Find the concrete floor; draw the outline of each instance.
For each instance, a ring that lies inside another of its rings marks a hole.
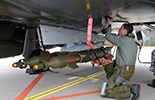
[[[102,85],[103,82],[106,81],[105,75],[104,71],[101,71],[105,68],[97,66],[93,67],[90,63],[86,63],[78,64],[80,68],[73,70],[67,67],[63,69],[51,69],[60,73],[52,73],[48,71],[41,74],[31,75],[25,73],[25,69],[13,68],[11,66],[12,63],[18,61],[23,56],[16,56],[18,57],[13,57],[5,59],[1,59],[0,62],[0,98],[3,98],[3,100],[35,100],[33,99],[28,99],[28,98],[33,96],[39,100],[58,100],[58,97],[62,100],[104,100],[102,99],[109,100],[114,100],[116,99],[109,98],[105,98],[100,96],[100,92]],[[155,89],[147,86],[146,84],[152,83],[152,81],[155,77],[154,77],[152,72],[149,71],[149,64],[141,64],[137,61],[136,65],[136,69],[134,74],[132,78],[129,83],[134,83],[141,84],[142,86],[141,91],[141,95],[139,99],[140,100],[154,100],[155,97],[154,92],[155,94]],[[145,48],[142,50],[141,61],[150,61],[150,55],[153,48]],[[91,81],[95,79],[94,78],[99,80],[95,82]],[[84,77],[79,79],[78,77]],[[130,98],[126,100],[131,100],[131,98]],[[97,74],[97,72],[101,72]],[[72,80],[68,79],[72,78]],[[43,93],[45,94],[40,94]]]

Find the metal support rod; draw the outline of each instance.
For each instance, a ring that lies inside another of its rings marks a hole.
[[[42,39],[40,33],[39,26],[37,29],[38,38],[40,47],[41,50],[45,51],[44,47],[43,46]]]
[[[154,30],[155,30],[155,27],[151,25],[147,24],[142,24],[145,25],[145,26],[150,28]]]
[[[102,64],[99,59],[94,49],[93,48],[93,53],[94,53],[100,65],[101,64]]]

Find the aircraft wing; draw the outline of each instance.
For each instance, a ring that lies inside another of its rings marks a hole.
[[[105,42],[104,35],[100,33],[102,29],[107,27],[106,17],[109,16],[113,19],[112,30],[116,33],[120,27],[124,23],[131,23],[134,27],[134,32],[136,33],[141,32],[150,37],[155,37],[155,0],[1,0],[0,3],[0,58],[4,58],[18,55],[22,54],[25,59],[13,64],[13,67],[17,67],[24,68],[28,65],[31,67],[25,72],[31,73],[35,73],[33,71],[38,69],[42,70],[46,70],[50,67],[55,68],[62,68],[67,66],[74,69],[79,67],[75,63],[82,62],[86,62],[97,59],[97,55],[100,58],[105,57],[110,58],[112,57],[108,57],[110,49],[102,47]],[[55,47],[56,46],[61,47],[61,52],[51,54],[44,51],[46,50]],[[91,32],[91,23],[88,25],[88,19],[92,17],[93,19],[92,30],[92,34],[87,35],[87,26],[90,30],[88,32]],[[155,73],[155,66],[149,68]],[[91,43],[93,46],[93,51],[91,46],[90,48],[87,43]],[[91,41],[86,41],[89,39],[91,35]]]
[[[1,49],[0,50],[1,58],[5,57],[14,56],[22,53],[25,58],[29,59],[33,51],[41,50],[45,50],[52,47],[57,46],[62,47],[62,51],[70,52],[87,50],[91,49],[87,44],[87,33],[88,19],[91,15],[93,19],[92,37],[91,41],[95,49],[100,48],[104,44],[105,40],[103,35],[99,34],[102,28],[106,28],[106,23],[105,16],[109,16],[113,18],[114,25],[113,26],[113,31],[119,27],[114,24],[128,22],[134,25],[136,31],[143,31],[145,35],[154,36],[154,32],[155,18],[155,0],[0,0],[0,39]],[[9,52],[11,48],[12,52]]]

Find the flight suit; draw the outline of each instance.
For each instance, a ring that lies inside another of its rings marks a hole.
[[[110,42],[116,45],[117,45],[116,58],[115,63],[112,63],[104,66],[104,68],[106,72],[107,76],[106,74],[107,79],[108,79],[106,83],[107,83],[104,95],[102,95],[102,96],[114,98],[119,99],[124,99],[129,98],[131,94],[131,90],[130,89],[132,85],[133,84],[122,84],[124,83],[131,79],[132,76],[135,70],[135,65],[137,53],[137,46],[135,42],[134,41],[134,34],[132,33],[128,34],[128,36],[124,36],[116,35],[111,34],[111,26],[108,26],[108,28],[106,30],[105,38]]]

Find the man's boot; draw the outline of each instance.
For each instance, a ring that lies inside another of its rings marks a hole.
[[[138,84],[133,84],[131,88],[131,92],[133,95],[132,100],[138,100],[139,96],[140,98],[140,94],[141,86]]]
[[[155,88],[155,79],[153,79],[152,84],[146,84],[149,86]]]

